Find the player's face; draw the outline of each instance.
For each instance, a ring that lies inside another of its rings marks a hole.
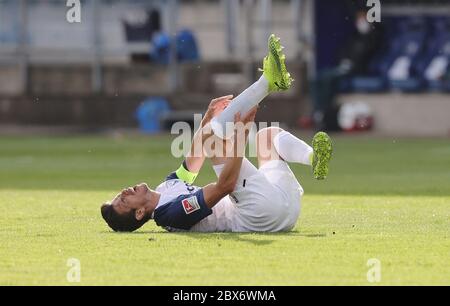
[[[129,212],[131,210],[137,210],[145,206],[148,201],[150,197],[150,193],[151,191],[147,184],[143,183],[133,186],[135,187],[129,187],[125,189],[119,194],[116,197],[112,202],[112,204],[118,213],[124,212],[123,213]]]

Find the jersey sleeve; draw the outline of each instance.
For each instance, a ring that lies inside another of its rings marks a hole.
[[[203,190],[201,189],[198,191],[189,195],[183,195],[164,205],[156,209],[154,213],[154,219],[157,225],[164,228],[171,228],[183,230],[190,230],[193,226],[213,213],[211,209],[207,207],[204,198]]]

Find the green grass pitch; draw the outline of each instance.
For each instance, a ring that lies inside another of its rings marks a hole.
[[[144,180],[154,186],[181,162],[170,157],[170,137],[92,137],[43,138],[39,137],[0,137],[0,285],[72,285],[66,280],[68,258],[78,258],[81,264],[81,283],[75,285],[121,284],[134,285],[330,285],[336,284],[367,285],[368,259],[375,258],[381,261],[381,285],[450,285],[450,144],[448,140],[374,139],[336,137],[334,158],[329,179],[323,182],[313,181],[308,167],[292,166],[305,190],[301,217],[294,232],[277,234],[174,234],[165,232],[151,223],[134,234],[115,234],[109,230],[100,217],[99,205],[124,187]],[[213,173],[208,164],[197,182],[201,185],[213,180]]]

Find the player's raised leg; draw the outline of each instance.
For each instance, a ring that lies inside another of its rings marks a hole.
[[[264,59],[263,68],[263,74],[260,79],[240,95],[234,99],[232,104],[219,116],[212,121],[212,127],[216,135],[222,138],[229,138],[233,132],[227,130],[226,127],[227,123],[233,123],[234,117],[237,113],[245,114],[258,104],[272,92],[288,90],[291,86],[293,80],[292,79],[286,68],[285,61],[285,56],[282,52],[283,48],[280,43],[280,39],[273,35],[271,35],[268,44],[269,52],[268,56]]]
[[[292,163],[298,163],[312,166],[313,174],[316,179],[321,180],[327,177],[329,169],[328,165],[332,155],[332,143],[330,138],[326,133],[322,132],[316,134],[313,139],[313,143],[312,147],[300,139],[278,127],[271,127],[259,131],[257,135],[257,148],[259,167],[273,160],[283,160]]]
[[[319,132],[314,136],[312,144],[314,152],[312,161],[313,171],[314,177],[319,180],[323,180],[327,177],[329,170],[329,163],[332,156],[333,148],[331,138],[324,132]]]

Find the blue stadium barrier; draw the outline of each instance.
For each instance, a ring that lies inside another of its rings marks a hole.
[[[351,88],[355,91],[374,93],[384,91],[386,88],[386,82],[384,78],[375,76],[356,76],[351,79]]]

